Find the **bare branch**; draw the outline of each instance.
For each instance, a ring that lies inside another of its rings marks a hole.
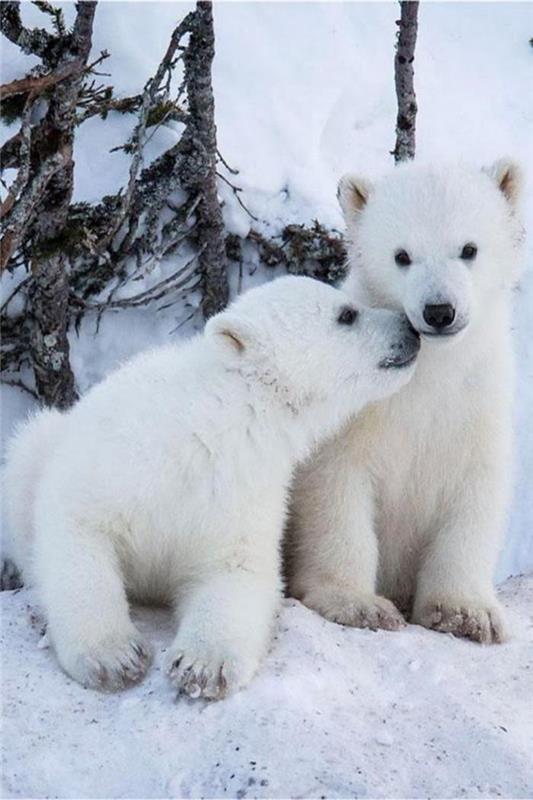
[[[239,174],[239,170],[231,167],[223,156],[219,149],[217,147],[217,157],[231,174],[235,175]]]
[[[27,288],[28,285],[31,279],[28,277],[20,282],[17,286],[5,300],[0,308],[0,313],[4,313],[11,302],[16,295],[23,289]]]
[[[6,169],[18,167],[19,161],[20,137],[20,131],[19,131],[2,145],[0,149],[0,169],[2,172]]]
[[[134,113],[139,111],[142,103],[142,96],[141,94],[123,98],[113,98],[106,89],[101,88],[99,92],[93,91],[91,97],[84,97],[78,105],[85,110],[80,113],[76,119],[76,123],[80,124],[87,119],[97,115],[104,117],[111,111],[116,111],[120,113]]]
[[[57,83],[69,77],[80,69],[80,64],[76,61],[72,61],[59,69],[44,75],[30,75],[24,78],[15,80],[0,86],[0,99],[4,99],[13,95],[20,94],[30,93],[34,96],[43,92]]]
[[[43,196],[48,185],[56,173],[66,166],[67,161],[66,154],[61,151],[49,157],[41,166],[30,181],[26,184],[24,193],[12,206],[7,215],[7,219],[4,224],[5,232],[0,242],[0,272],[6,267],[11,257],[22,241],[28,227],[34,219],[37,207]]]
[[[219,172],[217,172],[217,176],[232,189],[233,193],[237,200],[239,204],[243,209],[254,221],[258,221],[258,217],[255,216],[248,208],[242,200],[239,194],[243,191],[242,187],[237,186],[232,183],[229,179]]]
[[[0,7],[0,30],[9,40],[20,47],[23,52],[40,56],[45,62],[49,64],[57,47],[58,39],[43,29],[29,29],[23,26],[20,15],[20,1],[3,0]]]
[[[98,311],[102,310],[132,307],[139,307],[160,299],[170,293],[184,288],[190,279],[196,272],[189,267],[195,264],[202,250],[196,253],[181,267],[174,273],[156,284],[152,287],[137,294],[129,297],[114,300],[110,297],[101,303],[92,303],[84,300],[72,294],[70,299],[73,304],[81,306],[86,310],[94,310]]]
[[[120,199],[119,209],[108,230],[95,247],[96,252],[102,252],[108,248],[125,221],[131,209],[136,195],[137,181],[142,164],[144,139],[150,112],[161,89],[162,82],[166,79],[164,90],[166,99],[168,94],[173,63],[182,37],[190,30],[194,15],[191,11],[173,31],[170,42],[154,76],[146,84],[141,97],[139,119],[132,135],[131,146],[133,150],[133,156],[130,166],[128,183],[125,190]]]
[[[18,174],[10,188],[7,197],[0,206],[0,221],[11,210],[19,194],[25,187],[29,181],[30,165],[31,130],[30,119],[33,106],[33,95],[29,96],[26,102],[21,121],[21,127],[19,133],[18,154],[18,158],[20,166]],[[4,265],[0,261],[0,272]]]
[[[64,36],[66,33],[66,27],[63,12],[61,8],[57,8],[53,6],[45,0],[33,0],[34,5],[41,11],[51,17],[53,25],[58,36]]]

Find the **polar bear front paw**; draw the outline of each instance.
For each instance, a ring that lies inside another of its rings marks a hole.
[[[185,694],[192,698],[202,698],[210,700],[220,700],[248,684],[257,669],[257,664],[222,647],[212,646],[200,642],[183,646],[176,642],[167,661],[167,673],[171,683],[178,694]]]
[[[152,649],[140,636],[133,636],[123,640],[104,644],[80,652],[77,648],[58,648],[58,656],[61,664],[67,673],[85,687],[109,692],[118,691],[140,682],[144,677],[152,661]]]
[[[343,625],[374,630],[381,629],[392,631],[398,630],[405,627],[406,623],[402,615],[391,601],[378,595],[352,595],[332,588],[326,587],[307,592],[302,598],[302,602],[308,607],[316,611],[328,620]]]
[[[475,600],[470,603],[431,602],[415,608],[412,621],[432,630],[452,634],[457,637],[466,638],[482,644],[502,643],[508,638],[506,627],[501,611],[496,603],[486,606]]]

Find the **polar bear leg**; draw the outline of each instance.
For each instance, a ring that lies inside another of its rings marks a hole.
[[[500,643],[506,640],[507,634],[504,618],[492,584],[492,578],[498,554],[498,533],[492,521],[482,517],[472,524],[466,518],[440,530],[429,547],[418,576],[414,607],[411,621],[430,629],[470,639],[483,644]]]
[[[36,546],[36,571],[48,624],[48,631],[59,661],[65,671],[84,686],[109,691],[118,690],[142,679],[151,661],[151,651],[131,621],[124,585],[113,545],[103,532],[79,528],[72,530],[66,526],[57,526],[57,520],[52,535],[38,536]]]
[[[299,471],[293,494],[292,525],[290,548],[290,593],[331,622],[362,628],[397,630],[405,626],[405,622],[401,614],[391,601],[376,594],[378,558],[378,543],[374,528],[374,501],[371,480],[363,465],[358,465],[346,433],[324,446],[316,459]]]
[[[412,621],[431,629],[471,639],[484,644],[504,642],[507,637],[505,621],[493,587],[493,576],[497,560],[504,523],[508,486],[504,445],[498,445],[496,432],[491,439],[493,451],[486,444],[483,453],[473,450],[469,479],[454,491],[453,508],[448,519],[434,535],[428,545],[418,576]],[[489,420],[481,418],[488,436],[491,430]]]
[[[254,675],[268,648],[280,595],[280,581],[277,575],[254,574],[241,568],[225,573],[218,573],[189,588],[178,607],[179,623],[178,632],[169,652],[167,668],[171,683],[179,692],[194,697],[218,699],[247,685]]]

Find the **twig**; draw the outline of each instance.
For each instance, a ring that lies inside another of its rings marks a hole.
[[[147,125],[149,113],[166,73],[170,75],[172,62],[182,36],[189,31],[194,15],[191,11],[174,30],[169,44],[154,76],[146,84],[142,94],[139,119],[133,133],[131,143],[134,151],[130,166],[128,183],[125,191],[121,198],[120,207],[115,219],[106,234],[96,245],[96,251],[101,252],[109,247],[113,239],[124,223],[132,205],[135,193],[137,180],[143,157],[143,140]]]
[[[239,170],[231,167],[229,165],[225,159],[222,155],[219,149],[217,147],[217,156],[222,163],[231,174],[235,175],[239,174]]]
[[[238,202],[248,215],[255,221],[259,221],[258,217],[257,217],[249,210],[240,197],[239,193],[243,191],[241,187],[236,186],[227,178],[224,175],[217,171],[217,176],[229,186],[232,190]]]
[[[203,248],[199,248],[201,249],[173,274],[156,284],[150,288],[130,297],[113,300],[108,299],[101,303],[93,303],[86,301],[75,295],[71,294],[71,301],[74,305],[78,305],[87,310],[94,310],[133,307],[144,305],[155,300],[159,299],[167,293],[185,285],[190,277],[194,274],[194,271],[189,271],[183,281],[176,285],[174,282],[186,274],[189,268],[198,258]]]
[[[6,300],[5,300],[0,308],[0,313],[5,312],[8,306],[14,297],[25,287],[27,287],[31,280],[31,278],[27,277],[19,283],[15,289],[11,293]]]
[[[142,102],[142,94],[119,99],[110,97],[99,100],[82,100],[79,106],[86,109],[76,117],[76,123],[79,125],[87,119],[97,115],[104,115],[111,111],[116,111],[122,113],[134,113],[138,111]]]
[[[171,335],[175,333],[182,328],[185,324],[196,316],[199,311],[196,307],[189,315],[179,322],[177,326],[168,333]]]
[[[13,379],[1,377],[0,379],[0,383],[20,389],[28,393],[38,401],[40,401],[38,394],[25,383],[20,379]]]

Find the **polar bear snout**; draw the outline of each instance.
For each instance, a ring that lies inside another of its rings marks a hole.
[[[383,369],[405,367],[414,363],[420,349],[420,335],[411,324],[407,316],[401,315],[398,327],[399,329],[397,334],[390,345],[388,355],[380,361],[379,367]]]

